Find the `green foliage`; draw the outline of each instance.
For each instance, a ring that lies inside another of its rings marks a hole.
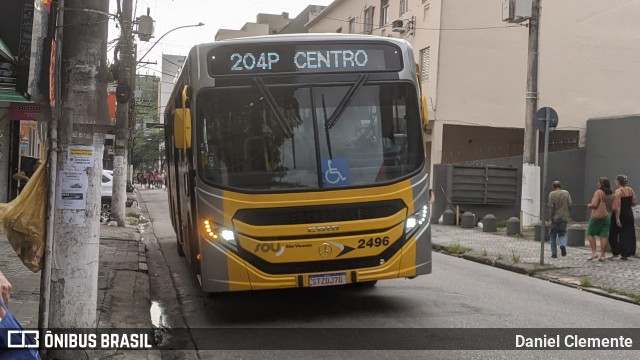
[[[615,294],[624,296],[628,297],[632,299],[637,303],[640,303],[640,294],[627,292],[625,291],[621,291],[611,288],[607,288],[606,291],[611,294]]]
[[[460,245],[459,243],[447,247],[446,251],[452,254],[459,254],[459,255],[463,254],[472,250],[473,249]]]
[[[591,287],[592,285],[592,284],[589,278],[587,277],[580,279],[580,283],[582,287]]]
[[[136,90],[140,91],[141,97],[137,98],[135,104],[136,119],[138,124],[153,123],[159,122],[159,111],[158,99],[159,83],[160,79],[155,76],[138,75],[136,78]]]
[[[139,91],[140,97],[135,98],[135,106],[132,107],[132,113],[130,125],[130,135],[129,150],[131,157],[131,163],[136,171],[144,169],[150,170],[157,166],[159,159],[164,158],[164,150],[160,150],[160,146],[164,143],[164,134],[162,130],[146,128],[146,123],[159,123],[159,114],[158,95],[160,78],[156,76],[144,75],[136,75],[136,90]]]
[[[154,129],[149,129],[149,130],[136,134],[132,141],[131,161],[136,172],[143,169],[151,170],[158,164],[158,160],[164,158],[164,150],[161,150],[161,146],[164,142],[164,133],[162,130]]]
[[[512,250],[512,260],[514,264],[516,264],[520,262],[520,255],[516,254],[515,251]]]

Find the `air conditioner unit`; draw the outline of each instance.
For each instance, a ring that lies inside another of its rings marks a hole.
[[[503,0],[502,7],[502,19],[504,22],[515,23],[520,23],[525,21],[531,18],[532,14],[532,0]]]
[[[404,32],[406,31],[406,27],[404,25],[404,21],[402,20],[396,20],[392,22],[392,31],[395,32]]]

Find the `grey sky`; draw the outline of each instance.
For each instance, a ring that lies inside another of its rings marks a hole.
[[[135,16],[145,15],[148,6],[151,10],[151,15],[155,21],[155,37],[148,43],[138,41],[138,54],[143,55],[156,40],[169,30],[179,26],[194,24],[201,22],[205,23],[205,26],[193,28],[179,29],[164,37],[145,59],[147,61],[159,61],[161,53],[186,55],[190,47],[198,43],[213,42],[219,28],[240,29],[245,22],[255,21],[257,13],[277,13],[288,12],[292,18],[296,16],[309,4],[320,5],[329,5],[333,0],[133,0],[136,5]],[[109,31],[109,38],[113,39],[119,36],[119,31],[112,22]],[[112,13],[116,11],[116,1],[111,0]],[[139,69],[139,73],[146,73],[146,68]],[[107,55],[110,59],[114,56],[112,52]],[[158,71],[160,66],[151,66]]]

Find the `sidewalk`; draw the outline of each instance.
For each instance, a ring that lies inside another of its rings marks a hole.
[[[140,241],[139,226],[116,227],[103,224],[100,228],[100,239],[97,310],[98,328],[153,328],[150,316],[150,285],[144,244]],[[10,306],[11,311],[25,328],[38,328],[40,273],[32,273],[21,262],[5,237],[0,234],[0,268],[12,285],[13,291]],[[159,353],[152,351],[100,351],[101,357],[123,357],[135,359],[152,359],[159,358]],[[135,208],[127,208],[127,214],[133,211],[139,213],[136,203]]]
[[[567,247],[567,257],[561,257],[558,249],[558,258],[552,259],[549,242],[545,242],[544,263],[543,267],[539,265],[540,255],[540,243],[536,241],[503,235],[485,233],[480,229],[464,229],[454,226],[449,226],[434,224],[432,228],[432,241],[434,250],[441,251],[467,259],[576,287],[592,292],[630,302],[640,304],[640,258],[632,257],[627,261],[608,259],[604,262],[586,261],[591,255],[591,251],[588,245],[584,247]]]
[[[6,237],[0,231],[0,270],[12,285],[13,289],[9,305],[11,311],[24,328],[36,328],[38,324],[39,298],[40,288],[40,273],[33,273],[25,267],[17,256]]]

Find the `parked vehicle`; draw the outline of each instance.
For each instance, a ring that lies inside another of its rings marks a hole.
[[[102,170],[101,197],[101,213],[100,218],[101,222],[105,222],[109,220],[111,213],[112,194],[113,188],[113,170]],[[126,189],[127,193],[133,193],[134,188],[131,182],[127,179]],[[133,203],[133,199],[128,196],[127,197],[126,207],[130,207]]]

